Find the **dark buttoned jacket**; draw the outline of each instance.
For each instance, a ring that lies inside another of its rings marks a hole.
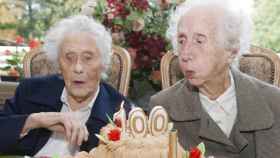
[[[0,113],[0,128],[1,132],[0,137],[0,154],[25,155],[33,156],[43,147],[51,136],[52,132],[46,129],[36,129],[29,131],[28,135],[20,139],[20,133],[27,118],[31,113],[46,112],[60,112],[63,104],[60,99],[64,86],[64,81],[59,75],[53,75],[51,76],[37,78],[33,78],[24,80],[19,84],[14,97],[6,101],[5,107]],[[92,108],[89,118],[86,123],[89,133],[89,139],[81,145],[80,149],[84,151],[88,151],[97,146],[98,140],[95,135],[95,133],[99,133],[100,129],[108,123],[108,119],[106,115],[112,116],[119,108],[120,103],[125,99],[125,108],[128,113],[130,106],[126,99],[120,93],[109,85],[101,81],[100,86],[100,90]]]

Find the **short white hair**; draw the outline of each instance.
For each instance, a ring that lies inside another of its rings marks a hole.
[[[220,46],[226,49],[232,50],[233,49],[239,49],[237,56],[233,64],[234,66],[238,66],[238,62],[241,55],[247,53],[250,47],[251,35],[252,24],[252,20],[250,16],[250,4],[241,6],[233,0],[188,0],[178,6],[175,11],[171,14],[169,22],[169,27],[166,33],[167,38],[171,40],[174,51],[173,51],[175,55],[178,55],[177,37],[178,29],[178,25],[182,17],[187,14],[193,8],[208,6],[221,8],[224,14],[218,20],[219,25],[220,33],[217,33],[215,38]]]
[[[44,41],[43,50],[47,55],[48,59],[52,61],[55,65],[53,65],[57,68],[59,68],[58,59],[59,48],[61,43],[67,34],[75,32],[85,32],[89,34],[90,35],[92,35],[101,54],[101,60],[103,65],[105,69],[102,73],[102,78],[106,78],[106,72],[111,62],[112,48],[112,39],[110,34],[111,33],[106,30],[104,26],[92,18],[84,15],[75,15],[77,16],[73,16],[63,19],[55,24],[47,33]]]

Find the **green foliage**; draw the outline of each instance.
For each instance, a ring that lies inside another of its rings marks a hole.
[[[12,53],[10,57],[6,60],[6,64],[8,64],[4,67],[0,67],[0,70],[7,71],[12,70],[10,69],[15,69],[19,74],[20,77],[23,77],[23,66],[22,62],[24,57],[24,54],[27,52],[14,52],[16,53]]]
[[[255,0],[255,6],[254,21],[255,27],[253,35],[253,44],[263,47],[272,49],[276,51],[280,52],[280,28],[279,30],[280,23],[280,19],[279,14],[280,16],[280,0]]]
[[[80,11],[81,5],[82,7],[83,0],[22,0],[26,3],[23,7],[24,12],[23,17],[21,17],[18,21],[18,27],[17,29],[19,34],[25,37],[26,38],[35,37],[39,38],[43,38],[45,33],[54,23],[63,18],[72,15],[78,14]]]
[[[6,23],[4,24],[0,23],[0,30],[12,29],[16,28],[16,24],[12,23]]]

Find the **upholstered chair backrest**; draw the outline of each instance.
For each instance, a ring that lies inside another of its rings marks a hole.
[[[254,46],[251,46],[250,51],[249,53],[242,56],[240,60],[239,69],[243,72],[266,82],[274,85],[280,87],[280,60],[276,53],[271,50]],[[178,61],[178,57],[173,54],[172,52],[169,52],[165,54],[161,60],[161,69],[162,87],[163,89],[169,87],[174,84],[178,81],[183,78],[183,75],[180,70]]]
[[[129,84],[131,68],[131,59],[129,53],[123,48],[114,45],[113,50],[112,61],[107,73],[108,78],[106,79],[107,83],[108,83],[118,90],[121,93],[126,96],[128,93]],[[31,51],[25,55],[23,63],[24,67],[24,75],[26,78],[31,77],[38,76],[42,76],[52,74],[59,73],[59,70],[55,68],[53,63],[47,59],[47,57],[45,53],[39,50],[35,51]]]

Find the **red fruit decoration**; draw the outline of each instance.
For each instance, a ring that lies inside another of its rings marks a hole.
[[[190,158],[200,158],[201,156],[201,151],[197,148],[191,148],[190,153]]]
[[[120,140],[121,131],[117,128],[110,130],[110,132],[108,134],[108,139],[111,141],[116,141]]]

